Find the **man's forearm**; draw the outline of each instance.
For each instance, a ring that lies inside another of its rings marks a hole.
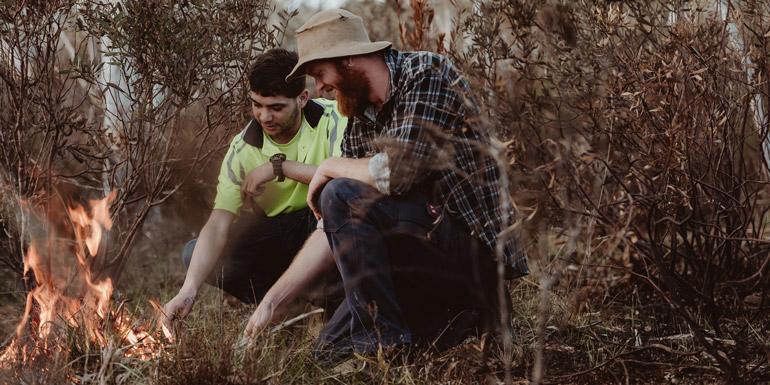
[[[336,158],[329,158],[322,163],[322,172],[328,177],[332,179],[339,178],[347,178],[357,180],[375,187],[374,182],[369,169],[369,162],[371,158],[359,158],[359,159],[335,157]]]
[[[186,275],[184,283],[180,291],[184,292],[190,295],[195,296],[207,277],[215,267],[225,246],[229,228],[229,225],[233,219],[234,214],[227,212],[219,212],[215,210],[208,222],[202,229],[196,244]]]
[[[290,266],[265,295],[259,306],[258,311],[266,311],[266,315],[256,327],[260,329],[270,322],[276,313],[280,313],[284,306],[291,303],[302,295],[306,293],[312,283],[316,281],[319,277],[333,267],[334,262],[330,246],[324,232],[320,229],[313,232]]]
[[[287,161],[289,160],[283,162],[282,166],[282,170],[285,177],[296,181],[304,184],[308,184],[312,178],[318,166],[303,163],[294,161]]]

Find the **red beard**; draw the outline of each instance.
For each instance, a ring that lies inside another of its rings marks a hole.
[[[363,115],[368,104],[368,97],[370,94],[371,88],[368,80],[362,71],[357,68],[344,66],[340,60],[335,63],[339,78],[336,88],[336,98],[338,102],[338,107],[341,113],[348,117],[359,116]]]

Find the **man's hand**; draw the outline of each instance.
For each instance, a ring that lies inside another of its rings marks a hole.
[[[370,158],[362,158],[356,159],[332,157],[325,160],[318,166],[309,185],[307,200],[308,205],[318,220],[322,219],[320,208],[319,200],[321,192],[330,180],[336,178],[348,178],[358,180],[371,186],[376,187],[369,171],[369,162]]]
[[[250,171],[242,183],[241,188],[241,194],[246,196],[253,197],[261,195],[265,189],[265,183],[275,179],[274,172],[271,163],[265,163]]]
[[[243,333],[243,340],[250,343],[257,336],[269,325],[275,313],[275,306],[262,301],[250,318]]]
[[[195,301],[194,296],[183,292],[180,292],[164,306],[163,311],[162,321],[169,329],[172,321],[185,318],[191,311]]]
[[[331,159],[331,158],[325,160],[319,165],[308,186],[307,202],[309,207],[313,212],[317,220],[321,220],[322,217],[318,201],[321,192],[325,186],[332,178],[327,173]]]

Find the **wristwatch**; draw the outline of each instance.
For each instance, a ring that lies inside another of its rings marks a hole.
[[[278,177],[277,182],[281,182],[285,180],[285,175],[283,174],[282,165],[286,159],[286,155],[282,153],[278,153],[270,156],[270,161],[273,167],[274,175]]]

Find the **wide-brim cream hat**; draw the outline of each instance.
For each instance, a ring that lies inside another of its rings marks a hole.
[[[303,66],[309,62],[316,60],[342,57],[372,53],[392,46],[391,42],[383,41],[371,42],[364,26],[362,18],[342,9],[332,9],[320,12],[311,17],[296,33],[299,59],[297,64],[292,71],[286,78],[287,81],[305,74]]]

